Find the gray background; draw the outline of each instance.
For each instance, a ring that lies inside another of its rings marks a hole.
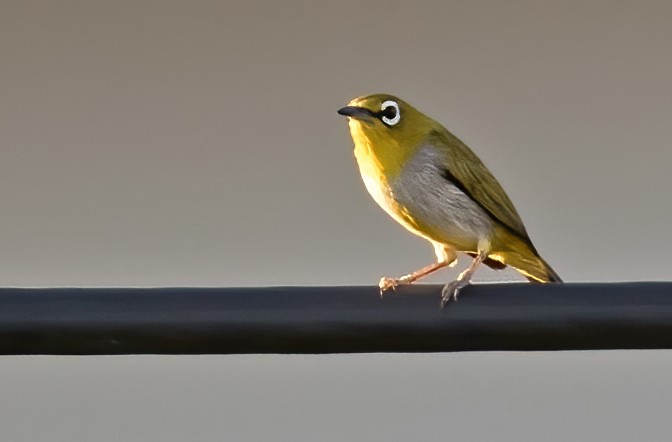
[[[263,2],[151,1],[1,1],[0,9],[0,286],[199,286],[375,284],[381,275],[397,275],[431,262],[432,249],[391,221],[366,194],[356,169],[346,123],[335,111],[355,96],[375,92],[393,92],[440,121],[474,148],[507,189],[540,252],[567,281],[669,280],[670,251],[672,79],[672,2],[640,1]],[[9,441],[358,440],[668,440],[670,428],[672,352],[569,352],[408,355],[189,357],[0,357],[0,439]],[[477,280],[518,280],[516,273],[481,270]],[[449,281],[465,263],[440,274],[432,282]]]

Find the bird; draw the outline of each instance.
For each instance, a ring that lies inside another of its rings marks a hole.
[[[498,270],[511,266],[533,283],[561,283],[562,279],[536,250],[516,209],[498,181],[477,156],[467,145],[442,125],[399,98],[388,94],[373,94],[355,98],[338,110],[338,114],[347,117],[351,137],[354,143],[354,153],[364,185],[374,201],[395,220],[412,233],[429,241],[435,250],[436,261],[417,270],[396,278],[382,277],[379,282],[380,294],[414,282],[442,268],[455,265],[459,251],[473,257],[468,267],[453,280],[444,286],[441,293],[441,307],[457,299],[459,292],[469,284],[474,273],[481,263]]]

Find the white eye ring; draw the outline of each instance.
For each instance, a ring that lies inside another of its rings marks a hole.
[[[389,107],[393,107],[395,110],[395,116],[391,118],[384,116],[381,117],[382,121],[391,126],[395,125],[399,122],[401,117],[399,108],[398,104],[394,101],[389,100],[382,103],[381,107],[381,111],[383,111]]]

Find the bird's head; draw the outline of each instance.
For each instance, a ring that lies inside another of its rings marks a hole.
[[[386,94],[373,94],[353,99],[347,106],[338,110],[339,114],[348,117],[351,136],[355,144],[355,152],[359,161],[375,161],[378,167],[393,175],[399,172],[406,162],[417,150],[437,123],[397,97]]]

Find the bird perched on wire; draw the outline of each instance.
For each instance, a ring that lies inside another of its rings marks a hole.
[[[455,265],[458,251],[473,256],[473,261],[458,277],[443,287],[441,305],[457,299],[458,292],[469,283],[473,274],[481,262],[497,270],[510,266],[535,283],[562,282],[561,278],[539,254],[532,243],[517,211],[497,180],[468,146],[441,125],[399,98],[383,93],[354,98],[347,106],[337,111],[348,118],[350,133],[355,145],[354,153],[366,188],[375,201],[393,218],[411,232],[428,240],[434,247],[437,261],[418,270],[397,278],[382,277],[379,283],[381,293],[415,281],[441,268]]]

